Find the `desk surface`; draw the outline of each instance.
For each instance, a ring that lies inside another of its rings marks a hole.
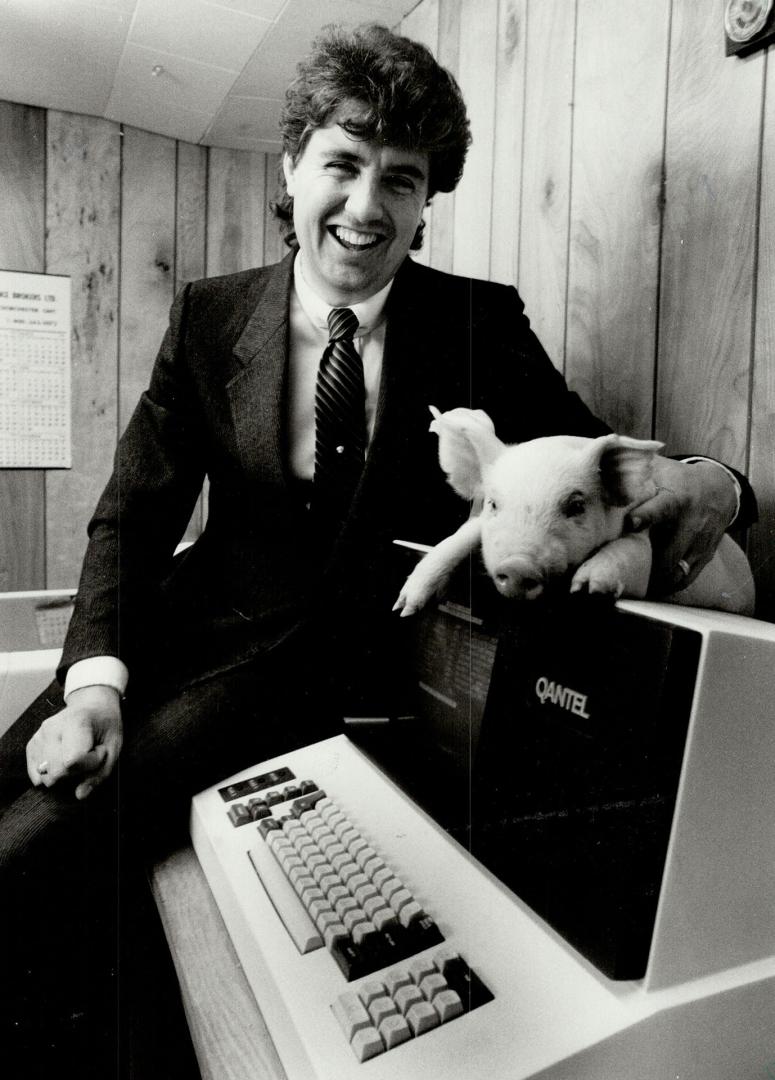
[[[175,965],[187,1019],[203,1080],[288,1080],[244,974],[229,936],[193,849],[189,845],[156,865],[151,875],[153,891]]]

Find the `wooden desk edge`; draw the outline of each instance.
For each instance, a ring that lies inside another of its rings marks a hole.
[[[288,1080],[243,971],[221,916],[192,847],[187,846],[153,866],[150,876],[152,889],[170,949],[181,990],[181,996],[203,1080]]]

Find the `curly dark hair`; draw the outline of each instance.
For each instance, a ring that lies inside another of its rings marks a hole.
[[[349,31],[329,25],[314,41],[311,54],[299,63],[296,77],[287,90],[280,123],[284,151],[295,165],[314,130],[325,125],[336,110],[348,103],[353,103],[353,115],[345,119],[341,126],[353,137],[379,141],[407,150],[426,152],[429,157],[429,199],[437,192],[452,192],[460,179],[471,138],[466,108],[457,84],[451,74],[439,65],[426,47],[377,24],[368,24]],[[286,230],[286,242],[293,245],[293,200],[287,193],[284,177],[280,169],[280,193],[272,208]],[[423,227],[422,222],[411,247],[420,248]]]

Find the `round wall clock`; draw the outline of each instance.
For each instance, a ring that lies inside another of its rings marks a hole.
[[[775,0],[728,0],[725,12],[725,27],[726,33],[730,40],[736,43],[747,42],[764,28]]]

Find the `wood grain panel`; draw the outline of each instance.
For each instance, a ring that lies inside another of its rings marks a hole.
[[[656,434],[667,443],[669,452],[689,449],[710,454],[737,466],[745,463],[748,428],[749,380],[757,183],[764,59],[760,52],[744,61],[725,57],[721,35],[723,0],[705,4],[675,4],[673,13],[666,146],[667,203],[664,228]]]
[[[454,212],[455,193],[439,193],[433,198],[432,220],[429,237],[425,242],[430,252],[430,265],[444,271],[451,271],[453,265],[454,249]],[[460,36],[460,17],[462,0],[439,0],[439,37],[437,57],[439,63],[457,77],[459,66]]]
[[[460,28],[461,42],[465,43],[460,51],[459,80],[468,109],[473,139],[463,177],[455,193],[453,272],[467,276],[486,279],[489,272],[492,211],[494,126],[495,108],[495,82],[498,3],[494,0],[463,0]]]
[[[527,13],[527,0],[500,0],[498,14],[493,163],[492,208],[489,279],[509,284],[517,284],[519,253],[519,229],[522,175],[522,147],[524,114]]]
[[[151,877],[152,889],[176,969],[187,1019],[203,1080],[286,1080],[286,1075],[241,966],[219,911],[195,854],[189,845],[154,866]]]
[[[757,280],[750,476],[759,500],[760,523],[751,531],[748,551],[757,584],[757,612],[762,617],[775,622],[775,67],[770,56],[767,68],[767,82],[763,130],[764,134],[762,168]]]
[[[115,448],[117,424],[117,339],[120,170],[119,125],[108,121],[53,111],[48,112],[47,232],[47,270],[72,276],[73,336],[73,469],[66,472],[49,471],[46,480],[48,550],[47,555],[47,583],[49,587],[71,587],[77,580],[86,543],[85,526],[109,474]]]
[[[178,141],[176,157],[175,258],[175,291],[179,290],[184,283],[202,278],[205,274],[207,186],[207,160],[208,152],[206,148]]]
[[[176,155],[175,260],[175,292],[186,282],[199,279],[205,276],[206,245],[207,149],[178,141]],[[183,537],[184,541],[192,541],[200,535],[204,524],[205,498],[201,495]]]
[[[45,152],[45,114],[43,110],[5,102],[0,102],[0,225],[0,268],[32,272],[44,272]],[[0,470],[0,591],[45,587],[45,473],[41,470]]]
[[[277,197],[279,189],[279,177],[281,162],[281,154],[266,154],[265,159],[265,196],[263,264],[268,265],[274,263],[282,259],[289,249],[285,244],[280,228],[280,224],[271,207]]]
[[[123,431],[143,391],[147,388],[154,360],[168,321],[168,312],[173,298],[175,250],[175,188],[176,150],[174,140],[126,126],[123,132],[121,195],[121,315],[119,341],[119,432]]]
[[[233,272],[261,265],[263,261],[266,184],[264,154],[212,148],[209,155],[207,231],[207,276]]]
[[[574,60],[575,0],[532,0],[528,7],[525,122],[519,263],[519,288],[534,329],[557,367],[563,369],[566,305],[566,290]]]
[[[666,80],[670,0],[656,0],[646,9],[640,0],[578,0],[570,247],[569,251],[566,377],[596,414],[607,420],[614,429],[637,437],[650,437],[652,430]]]
[[[439,0],[424,0],[402,19],[400,30],[401,34],[424,45],[436,56],[438,51],[439,25]],[[411,256],[419,263],[429,266],[431,257],[430,246],[430,238],[432,231],[433,210],[430,205],[426,207],[423,217],[425,222],[424,240],[422,248]]]

